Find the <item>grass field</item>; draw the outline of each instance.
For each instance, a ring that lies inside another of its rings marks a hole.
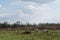
[[[0,40],[60,40],[60,30],[50,30],[49,33],[47,33],[42,30],[39,32],[34,32],[33,30],[31,34],[23,34],[21,33],[25,31],[21,31],[20,29],[19,34],[17,34],[13,31],[4,30],[0,30]]]

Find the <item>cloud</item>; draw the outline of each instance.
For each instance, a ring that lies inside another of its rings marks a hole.
[[[29,15],[27,14],[26,14],[21,10],[20,9],[16,9],[17,13],[20,13],[18,14],[19,16],[20,17],[24,17]]]
[[[41,5],[37,6],[39,5],[27,5],[24,10],[22,9],[23,10],[19,9],[16,10],[21,20],[21,22],[25,23],[23,22],[27,23],[26,22],[34,23],[47,22],[46,19],[51,19],[51,17],[50,13],[52,10],[52,8],[47,4],[43,4]],[[29,13],[30,10],[32,13]],[[28,13],[27,14],[27,12],[28,12]]]
[[[20,17],[16,14],[0,14],[0,22],[4,22],[7,21],[7,22],[12,24],[16,22],[16,21],[20,21]]]
[[[27,5],[31,5],[30,4],[36,5],[37,4],[32,2],[28,2],[22,1],[21,0],[19,1],[10,2],[10,5],[15,5],[19,6],[20,4],[20,6],[25,5],[23,6]]]
[[[28,5],[28,8],[31,9],[36,9],[36,7],[32,5]]]
[[[11,5],[9,6],[13,6],[11,10],[10,8],[10,11],[13,10],[11,11],[15,10],[14,11],[10,16],[10,14],[6,16],[1,18],[2,20],[6,21],[10,22],[8,21],[12,22],[13,20],[13,22],[20,21],[23,23],[28,23],[26,22],[33,23],[41,23],[39,22],[43,23],[50,22],[55,22],[56,21],[54,11],[53,13],[53,8],[51,7],[52,6],[47,3],[51,2],[55,0],[18,0],[20,1],[15,1],[10,3]],[[51,21],[54,20],[55,19],[55,21]],[[3,16],[4,16],[4,15],[3,14]],[[57,18],[57,17],[56,16],[56,18]],[[3,20],[3,18],[4,18],[4,19]]]
[[[2,8],[4,7],[0,8],[0,11],[4,11],[8,9],[6,8]]]
[[[9,14],[5,14],[1,13],[2,12],[6,11],[7,9],[8,8],[4,8],[0,3],[0,11],[0,17],[4,17],[8,15]]]
[[[9,3],[12,5],[23,5],[21,4],[25,5],[28,4],[26,5],[31,4],[43,4],[55,1],[56,0],[19,0],[17,1]]]
[[[4,11],[8,9],[6,8],[4,8],[0,3],[0,11]]]
[[[51,2],[55,0],[20,0],[23,1],[33,2],[41,4]]]
[[[47,22],[46,19],[51,19],[51,17],[49,16],[52,16],[48,14],[51,14],[49,13],[52,9],[48,4],[45,4],[41,5],[37,7],[36,7],[33,9],[31,9],[33,13],[33,14],[30,15],[30,23],[31,21],[36,23],[37,21],[37,23],[42,22]]]
[[[2,7],[1,3],[0,5],[0,9]]]
[[[1,12],[0,17],[4,17],[8,15],[6,14],[2,14]]]
[[[60,0],[55,0],[54,3],[60,3]]]
[[[50,10],[52,8],[47,4],[43,4],[39,6],[29,5],[27,7],[32,10],[36,9],[34,10],[41,10],[39,11],[43,10],[47,10],[45,9]]]

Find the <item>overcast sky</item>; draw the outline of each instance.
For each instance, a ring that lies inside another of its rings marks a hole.
[[[0,0],[0,22],[2,22],[6,21],[10,23],[13,23],[17,21],[21,21],[23,23],[28,23],[26,22],[33,23],[60,23],[60,0]]]

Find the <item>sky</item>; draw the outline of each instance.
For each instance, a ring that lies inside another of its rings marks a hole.
[[[30,24],[37,23],[35,24],[42,23],[60,23],[60,0],[0,0],[0,23],[4,23],[2,22],[7,21],[9,23],[14,23],[18,21],[20,21],[22,23],[32,23]]]

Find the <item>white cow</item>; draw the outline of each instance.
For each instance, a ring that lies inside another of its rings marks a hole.
[[[35,28],[34,31],[39,32],[40,32],[38,28]]]
[[[48,32],[48,29],[44,29],[45,32]]]

